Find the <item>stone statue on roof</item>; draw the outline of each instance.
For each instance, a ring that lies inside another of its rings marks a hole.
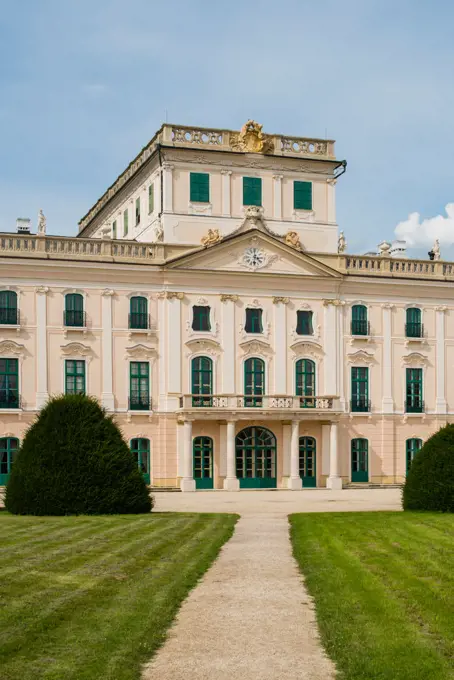
[[[37,234],[38,236],[42,236],[46,235],[46,218],[44,214],[42,209],[40,209],[38,215],[38,219]]]

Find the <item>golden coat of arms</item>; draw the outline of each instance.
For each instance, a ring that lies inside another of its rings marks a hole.
[[[240,151],[251,152],[265,153],[272,150],[272,140],[270,136],[263,133],[262,131],[263,125],[249,119],[242,127],[239,133],[231,136],[231,143],[232,147]]]

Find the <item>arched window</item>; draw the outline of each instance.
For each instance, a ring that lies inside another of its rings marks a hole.
[[[130,449],[134,456],[139,469],[142,473],[143,477],[147,484],[150,484],[150,441],[146,438],[136,438],[131,440],[130,445]]]
[[[19,323],[17,302],[17,294],[13,291],[0,291],[0,324],[9,325],[16,325]]]
[[[406,309],[406,337],[420,338],[423,337],[423,326],[421,320],[422,316],[421,313],[421,309],[415,307]]]
[[[148,321],[148,302],[146,298],[141,296],[133,296],[130,300],[129,329],[148,329],[149,326]]]
[[[192,403],[193,407],[208,407],[212,406],[213,383],[213,363],[210,357],[203,356],[192,358],[191,367],[191,383]]]
[[[296,396],[300,396],[300,406],[306,408],[311,408],[315,407],[316,384],[315,381],[315,364],[312,360],[306,359],[301,359],[296,362],[295,369],[295,374]]]
[[[3,486],[7,484],[16,453],[19,447],[19,440],[16,438],[0,438],[0,486]]]
[[[417,438],[406,439],[406,474],[410,469],[411,465],[415,455],[422,447],[423,443],[421,439]]]
[[[244,403],[244,407],[261,407],[263,403],[262,397],[265,392],[265,365],[263,360],[259,358],[248,358],[244,364],[244,392],[245,396]]]
[[[367,306],[360,304],[352,306],[351,333],[353,335],[369,335],[369,325],[367,315]]]
[[[368,440],[363,438],[351,439],[351,482],[369,482],[368,461]]]
[[[70,327],[84,327],[85,325],[84,302],[82,294],[78,293],[74,293],[70,294],[66,294],[65,299],[64,325]]]

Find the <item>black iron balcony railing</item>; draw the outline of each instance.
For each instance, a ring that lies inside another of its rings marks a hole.
[[[405,331],[406,337],[413,338],[422,338],[424,334],[424,325],[420,322],[410,322],[405,324]]]
[[[146,313],[138,312],[134,312],[129,314],[129,329],[141,329],[148,330],[150,327],[150,322],[149,315]]]
[[[0,391],[0,409],[17,409],[21,408],[21,398],[16,390],[10,390],[6,391]]]
[[[364,397],[353,397],[351,400],[351,412],[370,412],[371,408],[370,400]]]
[[[424,413],[424,401],[418,397],[414,397],[412,398],[407,398],[405,403],[406,413]]]
[[[79,310],[65,310],[63,322],[65,327],[86,327],[86,316],[85,311]]]
[[[351,334],[353,335],[366,336],[370,335],[370,323],[366,320],[351,320]]]
[[[149,395],[145,393],[137,393],[133,392],[129,397],[128,404],[129,410],[141,410],[152,411],[152,403],[151,399]]]
[[[0,324],[5,325],[19,325],[19,309],[0,307]]]

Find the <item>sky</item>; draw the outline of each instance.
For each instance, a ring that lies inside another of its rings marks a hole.
[[[347,172],[337,183],[337,219],[347,239],[349,252],[360,253],[375,249],[380,241],[404,237],[413,248],[411,254],[426,256],[436,237],[440,238],[442,257],[454,259],[454,42],[452,38],[454,3],[444,0],[247,0],[193,0],[189,2],[141,0],[0,0],[0,231],[14,231],[16,217],[30,217],[35,230],[39,208],[44,209],[49,234],[76,235],[78,221],[166,120],[174,123],[237,129],[250,117],[261,123],[265,132],[335,138],[337,158],[348,160]]]

